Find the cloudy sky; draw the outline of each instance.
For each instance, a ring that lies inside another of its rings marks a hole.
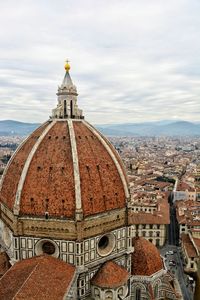
[[[71,65],[71,76],[79,91],[79,107],[83,109],[87,120],[93,123],[110,123],[137,122],[172,119],[177,120],[200,121],[200,0],[119,0],[72,0],[33,0],[5,1],[1,0],[0,19],[0,119],[12,119],[31,122],[42,122],[47,119],[57,102],[56,95],[57,87],[62,81],[64,74],[64,60],[69,57]]]

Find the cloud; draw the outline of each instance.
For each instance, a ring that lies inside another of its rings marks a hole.
[[[0,97],[1,119],[14,119],[33,122],[41,122],[46,120],[56,104],[56,91],[64,76],[63,61],[68,57],[71,62],[71,76],[78,89],[79,95],[79,104],[88,120],[93,123],[132,122],[157,120],[174,118],[195,121],[199,120],[200,114],[200,106],[199,102],[200,94],[200,43],[199,39],[200,31],[200,24],[199,15],[200,3],[196,0],[171,0],[167,1],[161,0],[122,1],[116,0],[55,1],[21,0],[16,7],[14,0],[8,0],[1,4],[0,19],[0,26],[4,29],[0,33]]]

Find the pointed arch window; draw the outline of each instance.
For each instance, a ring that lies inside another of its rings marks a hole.
[[[141,289],[140,288],[136,288],[135,299],[136,300],[141,300]]]
[[[64,101],[64,117],[68,116],[67,115],[67,104],[65,99]]]
[[[71,99],[70,104],[70,116],[72,119],[73,115],[73,104]]]
[[[158,296],[158,284],[156,284],[154,290],[154,294],[156,299]]]

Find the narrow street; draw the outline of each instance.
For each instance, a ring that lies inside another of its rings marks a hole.
[[[174,245],[178,246],[179,244],[179,239],[178,232],[176,226],[176,215],[175,208],[172,206],[170,206],[170,224],[168,226],[168,244],[170,245]]]
[[[167,245],[161,249],[161,254],[164,258],[165,256],[165,263],[167,267],[168,271],[169,269],[171,273],[175,275],[179,282],[184,298],[184,300],[191,300],[193,299],[193,295],[191,287],[189,283],[188,282],[188,278],[183,269],[184,267],[182,263],[181,255],[180,252],[180,248],[176,246],[171,245]],[[176,265],[177,266],[170,266],[170,261],[175,261]],[[174,253],[170,255],[166,255],[166,251],[167,253],[169,251],[173,251]]]
[[[166,244],[161,250],[161,254],[165,259],[165,263],[167,267],[167,269],[171,271],[171,273],[175,275],[178,280],[183,294],[184,300],[192,300],[193,296],[192,287],[188,281],[188,276],[184,273],[184,269],[181,251],[181,249],[179,246],[179,236],[176,224],[176,216],[175,209],[171,204],[170,209],[170,223],[168,226],[168,240]],[[170,252],[168,251],[173,251],[173,254],[166,254],[166,252]],[[174,262],[174,266],[170,265],[173,264],[170,262]]]

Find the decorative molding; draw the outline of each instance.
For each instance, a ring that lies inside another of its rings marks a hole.
[[[73,164],[74,178],[75,187],[75,191],[76,215],[76,220],[78,221],[82,220],[83,216],[82,208],[81,195],[80,177],[79,166],[77,149],[76,142],[75,134],[73,126],[73,122],[70,118],[67,122],[68,122],[69,133],[70,137],[71,147]]]

